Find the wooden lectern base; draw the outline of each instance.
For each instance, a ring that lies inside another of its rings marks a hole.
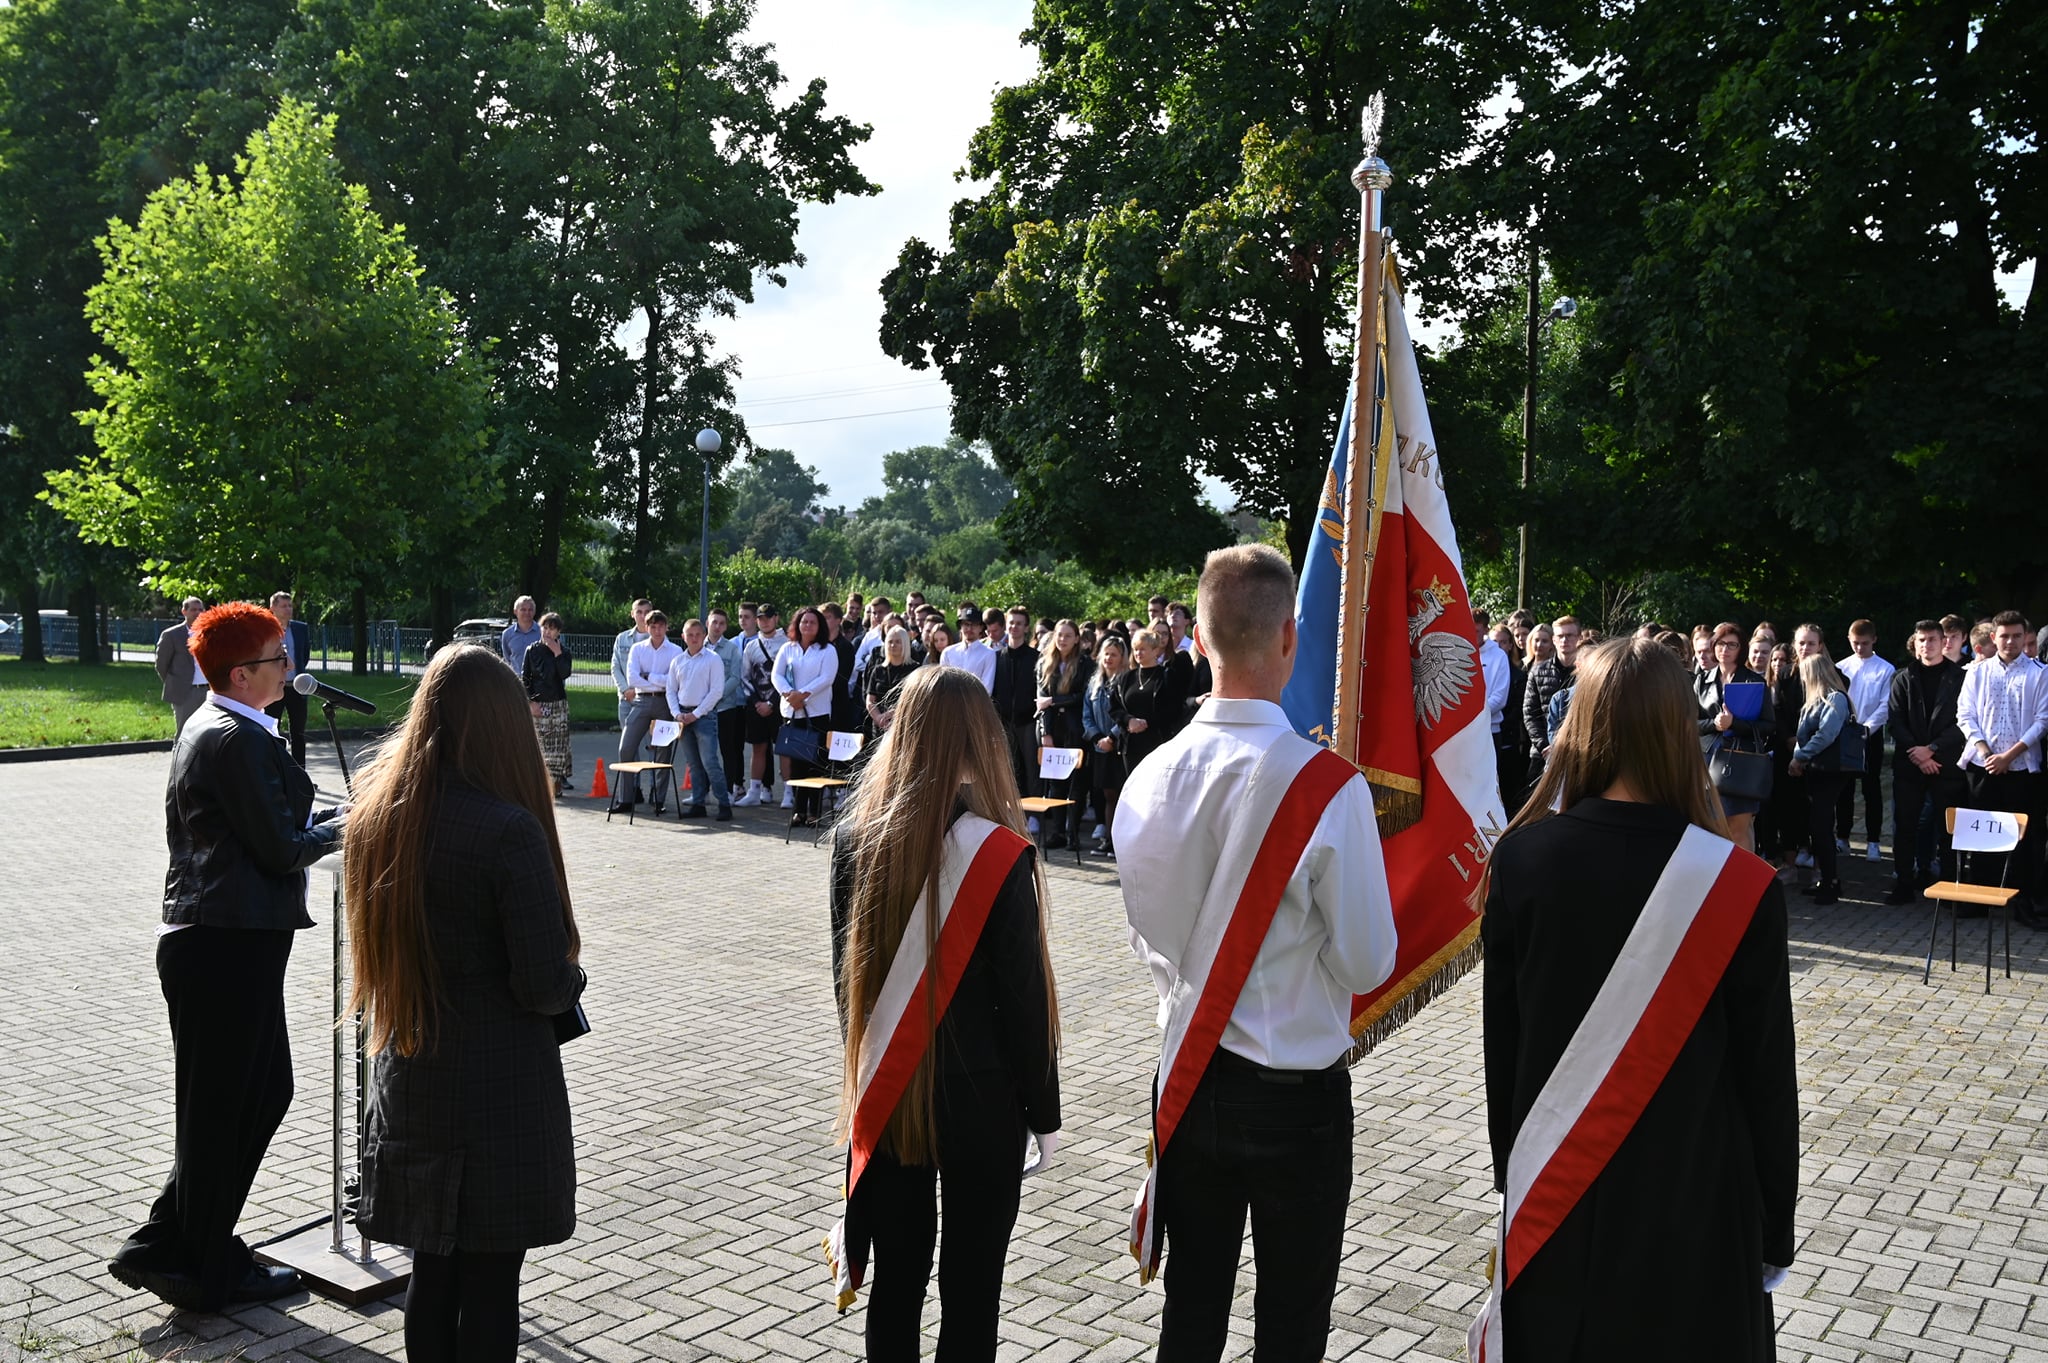
[[[373,1256],[367,1264],[357,1258],[361,1238],[352,1232],[344,1242],[344,1251],[338,1252],[332,1247],[332,1223],[324,1220],[310,1229],[252,1249],[258,1262],[297,1270],[310,1290],[349,1306],[358,1306],[404,1292],[411,1277],[411,1253],[404,1248],[373,1243]]]

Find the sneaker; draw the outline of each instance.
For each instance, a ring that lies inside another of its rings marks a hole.
[[[1104,825],[1099,823],[1094,826],[1090,836],[1091,841],[1099,844],[1105,841],[1106,837],[1106,831]]]
[[[679,808],[679,818],[703,818],[706,814],[706,807],[700,804]]]
[[[749,787],[746,792],[741,795],[732,802],[735,807],[753,807],[764,803],[764,793],[757,783]]]
[[[1871,863],[1880,863],[1883,859],[1880,847],[1877,841],[1873,840],[1868,844],[1866,860]]]
[[[780,807],[785,810],[789,810],[794,808],[794,792],[785,786],[782,797]]]
[[[1885,903],[1891,905],[1902,905],[1912,903],[1918,899],[1918,894],[1909,881],[1895,880],[1892,886],[1883,899]]]
[[[730,805],[721,805],[715,818],[715,821],[722,822],[729,822],[733,820],[732,810]]]
[[[1816,864],[1810,851],[1801,847],[1794,860],[1795,867],[1806,869],[1814,868]]]
[[[1842,837],[1836,837],[1836,850],[1839,852],[1847,852],[1851,850],[1847,839]]]

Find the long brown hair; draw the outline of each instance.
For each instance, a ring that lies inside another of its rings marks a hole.
[[[1026,837],[1023,811],[998,720],[980,679],[961,668],[941,666],[920,668],[903,683],[893,723],[861,776],[835,836],[849,843],[854,866],[842,974],[846,1016],[840,1129],[850,1131],[858,1087],[860,1051],[871,1013],[919,896],[927,900],[925,953],[928,968],[936,959],[939,922],[939,875],[944,843],[958,800],[973,813]],[[886,1129],[886,1142],[901,1163],[935,1163],[933,1051],[928,1050]],[[1058,1013],[1046,935],[1044,875],[1036,868],[1040,923],[1039,946],[1046,985],[1050,1041],[1058,1049]],[[927,1024],[936,1028],[936,1013],[928,1013]]]
[[[537,818],[550,850],[572,962],[580,951],[547,775],[522,683],[490,649],[458,644],[439,651],[425,672],[400,729],[359,773],[344,844],[344,876],[353,981],[348,1010],[367,1014],[366,1048],[373,1055],[389,1047],[407,1057],[432,1044],[431,1028],[439,979],[430,939],[424,887],[428,849],[437,821],[441,786],[453,779],[521,806]]]
[[[1697,741],[1698,702],[1687,667],[1662,644],[1642,638],[1608,640],[1578,654],[1572,697],[1543,774],[1523,808],[1508,825],[1507,832],[1538,823],[1624,780],[1639,801],[1681,812],[1688,821],[1726,838],[1727,824]],[[1483,908],[1490,871],[1479,879],[1471,903],[1475,910]]]

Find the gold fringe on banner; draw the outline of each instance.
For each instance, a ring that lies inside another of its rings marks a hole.
[[[1484,959],[1477,918],[1441,950],[1418,966],[1407,978],[1352,1021],[1353,1044],[1345,1063],[1355,1065],[1420,1011],[1451,988]]]

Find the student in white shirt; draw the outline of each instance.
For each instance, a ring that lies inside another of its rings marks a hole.
[[[779,697],[782,729],[806,729],[818,734],[821,746],[831,726],[833,684],[837,675],[839,655],[827,638],[824,616],[816,608],[807,606],[798,611],[791,624],[791,637],[778,652],[772,676]],[[820,793],[812,789],[795,793],[792,825],[816,826],[821,804]],[[822,771],[822,755],[819,763],[791,759],[790,776],[799,779],[819,776]]]
[[[1279,904],[1215,1050],[1157,1167],[1160,1215],[1166,1238],[1165,1309],[1159,1358],[1214,1360],[1224,1349],[1247,1211],[1256,1230],[1255,1348],[1260,1358],[1318,1359],[1327,1343],[1352,1178],[1352,1102],[1349,1070],[1351,999],[1380,985],[1393,970],[1397,941],[1370,790],[1354,771],[1328,801],[1301,856],[1286,868]],[[1196,1001],[1174,987],[1194,950],[1190,940],[1226,843],[1253,794],[1251,779],[1271,749],[1300,744],[1278,703],[1295,661],[1294,576],[1285,558],[1267,545],[1243,545],[1209,554],[1199,585],[1197,636],[1214,667],[1214,691],[1186,727],[1133,770],[1116,811],[1113,832],[1134,948],[1154,974],[1164,1027]]]
[[[647,613],[648,638],[631,646],[627,661],[627,688],[634,697],[620,741],[616,761],[622,763],[636,762],[654,720],[674,718],[668,708],[667,679],[669,667],[683,650],[667,639],[668,617],[658,610]],[[633,773],[615,787],[612,812],[624,812],[641,802],[639,773]],[[653,807],[657,815],[664,811],[671,772],[655,771],[651,783]]]
[[[1860,618],[1849,626],[1850,655],[1838,661],[1837,668],[1846,679],[1855,715],[1860,723],[1865,750],[1865,765],[1860,777],[1845,783],[1837,808],[1837,837],[1846,841],[1853,827],[1855,797],[1859,786],[1863,795],[1868,843],[1867,861],[1881,861],[1880,843],[1883,825],[1882,763],[1885,731],[1888,724],[1890,689],[1895,667],[1875,654],[1876,632],[1872,621]],[[1913,830],[1895,830],[1894,837],[1915,835]]]
[[[975,675],[987,690],[993,692],[996,670],[997,654],[982,645],[983,624],[979,614],[964,607],[959,616],[959,641],[942,650],[940,660],[943,665],[961,668]]]
[[[702,622],[693,618],[684,625],[685,651],[670,664],[665,691],[670,711],[681,729],[674,756],[687,761],[691,787],[691,803],[680,811],[681,817],[704,817],[707,793],[715,791],[719,821],[731,820],[730,792],[727,785],[719,737],[720,716],[717,709],[724,695],[727,677],[724,658],[705,646],[708,632]]]
[[[2048,729],[2048,668],[2023,654],[2027,621],[2019,612],[2009,610],[1992,617],[1994,653],[1966,669],[1957,707],[1957,721],[1965,740],[1962,763],[1968,782],[1970,808],[2027,814],[2029,822],[2021,844],[2011,859],[2009,884],[2021,890],[2013,914],[2030,927],[2040,924],[2034,900],[2039,880],[2043,815],[2041,804],[2042,740]],[[1994,867],[1997,858],[1980,858]]]

